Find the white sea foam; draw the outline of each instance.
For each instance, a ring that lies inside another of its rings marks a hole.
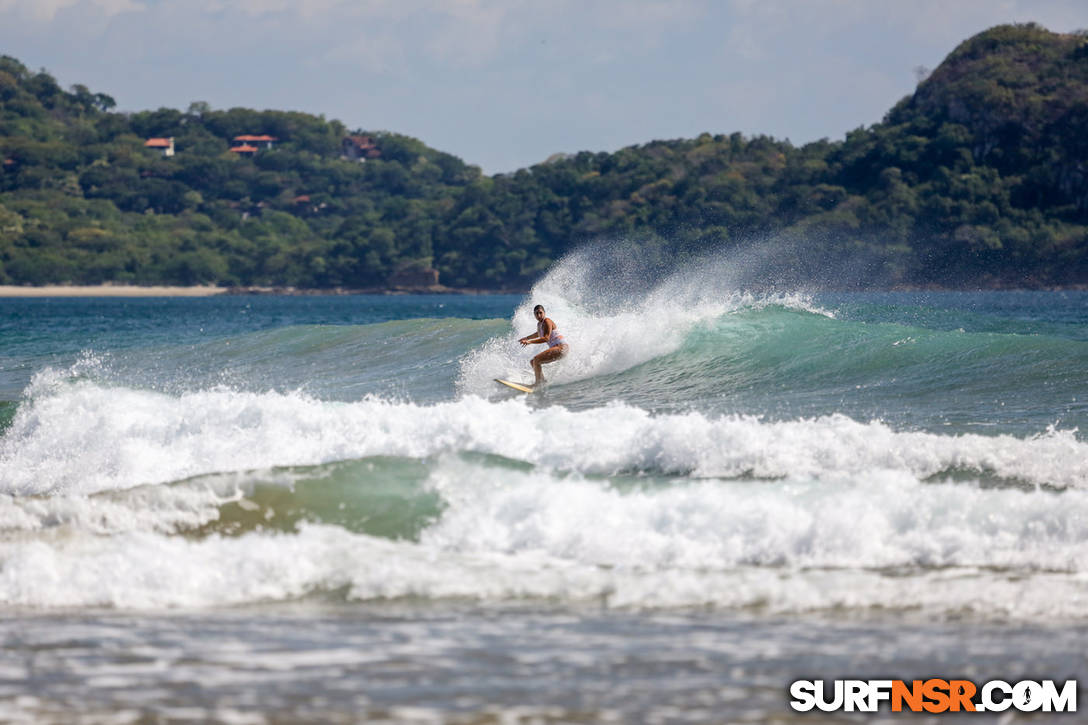
[[[755,607],[776,613],[848,608],[920,609],[938,615],[960,613],[1032,619],[1042,617],[1083,618],[1088,598],[1088,580],[1083,573],[1027,570],[995,571],[968,566],[888,572],[859,567],[743,566],[679,566],[661,543],[677,535],[661,531],[644,546],[639,532],[627,531],[621,539],[628,551],[618,558],[625,562],[643,552],[643,561],[606,566],[586,560],[601,557],[599,547],[583,555],[584,535],[567,540],[568,550],[553,553],[541,548],[504,552],[442,548],[434,541],[419,543],[387,540],[351,533],[336,527],[310,525],[295,534],[252,533],[235,539],[216,536],[196,540],[153,533],[131,532],[111,537],[76,537],[0,543],[0,604],[39,607],[106,606],[125,608],[205,607],[289,600],[317,592],[343,590],[351,600],[372,600],[409,597],[435,600],[453,598],[490,602],[529,598],[636,608],[709,607],[725,609]]]
[[[147,391],[106,387],[86,381],[49,385],[26,400],[0,442],[0,494],[70,493],[79,495],[183,479],[204,474],[322,463],[381,455],[421,458],[448,452],[476,452],[500,455],[548,468],[592,474],[637,470],[715,478],[863,478],[882,471],[900,472],[919,480],[954,468],[1052,486],[1088,488],[1088,446],[1071,431],[1050,430],[1029,438],[897,431],[880,421],[860,422],[838,415],[773,423],[749,416],[712,417],[698,412],[656,415],[621,403],[583,411],[531,407],[518,400],[491,402],[473,396],[445,403],[422,405],[371,398],[354,403],[326,403],[301,394],[249,393],[218,389],[174,396]]]
[[[466,553],[544,556],[580,564],[642,572],[691,571],[709,572],[746,567],[905,569],[955,567],[1088,572],[1088,491],[1049,492],[1044,490],[990,489],[951,483],[923,483],[903,472],[784,481],[698,481],[621,491],[603,482],[574,475],[559,477],[544,472],[483,474],[464,462],[448,462],[434,471],[431,483],[450,505],[440,520],[423,533],[422,542],[439,550]]]
[[[157,531],[172,533],[181,529],[195,528],[219,518],[219,507],[225,503],[241,498],[240,487],[225,484],[214,488],[206,485],[192,486],[143,486],[124,491],[113,492],[91,497],[79,495],[37,496],[0,495],[0,532],[7,536],[32,532],[50,532],[56,535],[68,535],[73,531],[105,535],[128,531]]]
[[[618,488],[606,479],[540,469],[521,471],[447,454],[434,460],[428,486],[445,500],[445,512],[414,541],[395,541],[350,532],[337,526],[305,524],[292,533],[251,532],[241,536],[182,537],[168,532],[169,521],[185,527],[214,518],[215,495],[198,481],[171,487],[151,486],[103,497],[55,496],[21,503],[25,517],[64,514],[63,526],[39,532],[40,526],[6,526],[0,541],[0,604],[26,606],[201,607],[284,600],[339,589],[360,600],[408,597],[439,599],[454,597],[489,602],[521,598],[600,603],[612,607],[755,607],[776,612],[873,607],[1023,618],[1084,616],[1088,589],[1088,491],[993,489],[951,482],[923,483],[907,471],[878,471],[859,476],[846,473],[768,481],[686,480]],[[8,496],[0,512],[21,500]]]

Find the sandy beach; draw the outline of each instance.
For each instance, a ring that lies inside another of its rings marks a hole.
[[[467,288],[451,288],[440,285],[421,287],[409,287],[403,286],[350,289],[346,288],[302,289],[291,287],[257,287],[177,286],[95,285],[54,285],[30,286],[0,285],[0,298],[93,297],[204,297],[224,294],[237,295],[284,295],[297,296],[320,295],[324,296],[347,295],[394,295],[417,294],[423,295],[444,294],[471,295],[504,294],[524,294],[527,290],[515,289],[488,290]]]
[[[210,286],[146,286],[112,285],[76,286],[64,285],[25,286],[0,285],[0,297],[17,297],[21,298],[40,297],[203,297],[221,294],[227,291],[227,288]]]

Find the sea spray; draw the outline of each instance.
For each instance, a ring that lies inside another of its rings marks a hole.
[[[530,355],[516,341],[536,328],[532,310],[539,303],[556,322],[571,348],[565,359],[546,368],[548,378],[557,385],[621,372],[678,350],[692,330],[741,310],[759,310],[771,305],[831,317],[835,314],[813,303],[811,296],[797,293],[757,293],[722,285],[723,272],[730,262],[703,255],[685,265],[663,268],[647,266],[620,245],[587,247],[566,256],[534,287],[512,315],[510,331],[464,356],[457,385],[462,394],[488,395],[493,378],[525,379]]]

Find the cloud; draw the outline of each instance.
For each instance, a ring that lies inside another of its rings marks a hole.
[[[836,32],[878,26],[895,29],[900,36],[913,42],[942,47],[946,53],[962,39],[998,24],[1035,21],[1055,31],[1069,31],[1086,17],[1083,0],[1049,0],[1044,2],[1023,0],[917,0],[908,3],[859,0],[728,0],[729,12],[735,19],[734,31],[740,35],[761,40],[765,45],[774,38],[795,33],[825,41]]]
[[[351,8],[390,4],[383,1],[373,1],[352,3],[341,0],[306,0],[302,3],[295,0],[204,0],[203,9],[207,12],[218,14],[237,12],[253,18],[271,15],[296,15],[303,19],[309,19],[341,15],[345,12],[350,12]]]
[[[543,3],[532,0],[223,0],[0,0],[0,24],[29,28],[32,23],[39,32],[60,33],[85,41],[99,39],[106,30],[105,21],[125,12],[144,11],[144,25],[162,29],[156,33],[161,43],[207,47],[207,38],[220,38],[222,27],[246,28],[235,40],[246,47],[262,42],[290,53],[302,47],[306,52],[294,56],[295,63],[313,69],[328,63],[368,73],[402,74],[410,64],[422,72],[439,72],[449,69],[481,69],[493,64],[500,73],[507,59],[544,42],[554,51],[558,46],[588,63],[606,62],[661,46],[671,32],[692,24],[714,4],[708,0],[627,0],[622,3],[553,0]]]
[[[802,142],[877,121],[894,102],[915,87],[914,67],[935,67],[962,40],[995,24],[1034,20],[1053,30],[1068,31],[1088,25],[1088,7],[1083,0],[918,0],[909,3],[860,0],[361,0],[0,0],[0,46],[31,66],[47,66],[62,83],[81,83],[114,96],[122,108],[181,107],[196,98],[220,107],[243,106],[298,109],[338,118],[351,127],[384,128],[408,133],[492,170],[507,170],[545,158],[556,150],[609,149],[654,138],[692,136],[701,131],[767,133]]]
[[[59,12],[71,8],[84,8],[92,11],[99,16],[110,17],[127,12],[141,11],[146,9],[146,5],[139,0],[0,0],[0,14],[12,14],[24,19],[40,23],[47,23],[53,21]]]
[[[517,23],[511,21],[525,8],[521,2],[498,3],[491,0],[421,0],[406,3],[371,0],[365,3],[343,3],[323,16],[315,15],[310,20],[316,26],[324,26],[334,41],[320,59],[337,63],[356,63],[373,72],[395,72],[414,62],[422,61],[461,68],[478,68],[500,56],[506,46],[520,36]],[[249,0],[253,2],[271,3],[275,0]]]
[[[478,67],[500,54],[502,48],[508,43],[522,36],[517,23],[511,22],[512,18],[526,11],[524,3],[502,4],[480,0],[458,0],[454,2],[438,3],[439,22],[436,32],[432,33],[426,44],[427,53],[437,60],[454,63],[466,67]]]
[[[621,6],[622,10],[604,3],[589,3],[588,7],[593,8],[596,25],[603,30],[621,33],[627,38],[647,48],[658,46],[667,37],[678,30],[693,26],[708,15],[714,3],[706,0],[632,0]]]

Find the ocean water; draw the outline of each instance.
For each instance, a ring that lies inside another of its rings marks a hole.
[[[199,299],[0,299],[0,722],[815,722],[822,717],[789,711],[788,684],[798,678],[1088,679],[1088,292],[839,293],[744,289],[699,266],[649,278],[616,277],[581,255],[558,264],[527,296],[222,297]],[[495,385],[492,378],[532,379],[519,337],[533,330],[535,303],[543,303],[572,346],[569,357],[545,369],[549,385],[529,397]],[[826,721],[866,721],[843,713]]]

